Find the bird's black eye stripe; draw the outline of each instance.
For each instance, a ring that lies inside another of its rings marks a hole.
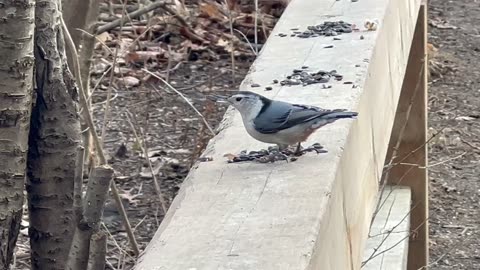
[[[242,97],[237,97],[235,100],[238,102],[242,100]]]

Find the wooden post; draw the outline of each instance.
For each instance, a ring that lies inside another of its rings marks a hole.
[[[427,63],[428,65],[426,48],[427,40],[427,8],[425,2],[420,8],[405,75],[390,142],[386,163],[390,161],[393,155],[392,169],[386,168],[387,182],[394,185],[408,186],[412,189],[411,232],[409,244],[408,270],[416,270],[428,264],[428,187],[427,162]]]

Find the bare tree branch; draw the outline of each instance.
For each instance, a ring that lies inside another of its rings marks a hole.
[[[88,183],[87,191],[83,205],[83,209],[82,218],[76,228],[68,258],[67,269],[72,270],[83,270],[87,268],[90,252],[89,253],[91,236],[99,229],[100,220],[103,213],[104,206],[108,193],[108,189],[114,173],[113,169],[107,165],[105,165],[94,168]]]
[[[105,269],[106,260],[107,238],[105,233],[101,232],[98,232],[91,236],[90,245],[90,253],[88,263],[87,270],[100,270]]]
[[[96,131],[92,116],[88,106],[87,97],[84,89],[81,87],[79,92],[80,100],[83,110],[84,116],[92,136],[96,151],[98,160],[100,165],[105,165],[107,163],[99,137]],[[114,181],[112,180],[111,186],[112,194],[122,218],[131,246],[135,254],[138,255],[140,252],[136,241],[127,215],[123,205],[120,198],[118,190]],[[71,50],[74,55],[76,76],[78,80],[81,80],[81,76],[79,66],[78,55],[72,40],[68,33],[68,29],[62,19],[62,26],[65,33],[67,44]]]
[[[165,201],[163,197],[163,191],[162,191],[159,183],[153,168],[152,163],[148,155],[148,147],[144,133],[140,130],[139,130],[142,137],[142,138],[139,137],[136,130],[135,126],[132,121],[131,116],[131,112],[127,111],[126,113],[127,117],[127,121],[129,124],[141,148],[147,162],[149,166],[150,171],[152,175],[153,180],[155,189],[157,193],[158,198],[164,214],[166,214],[168,209],[168,208]]]

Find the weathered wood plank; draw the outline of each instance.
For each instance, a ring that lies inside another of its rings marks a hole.
[[[318,85],[303,87],[282,87],[275,85],[273,91],[262,93],[270,97],[329,108],[344,108],[359,111],[359,120],[344,120],[323,128],[312,136],[307,143],[320,142],[329,150],[328,154],[303,156],[297,162],[266,164],[225,164],[224,153],[236,153],[245,149],[253,150],[266,146],[247,136],[238,114],[232,110],[227,111],[221,131],[207,148],[205,155],[213,157],[214,161],[197,164],[191,171],[161,226],[135,269],[276,269],[320,269],[324,270],[359,269],[379,180],[384,162],[419,8],[420,0],[363,0],[359,2],[327,0],[292,0],[242,85],[240,90],[249,90],[251,82],[267,85],[275,79],[281,79],[295,69],[307,64],[312,70],[336,70],[344,76],[344,81],[352,81],[357,87],[336,81],[331,89],[323,89]],[[380,19],[378,31],[365,31],[342,35],[340,41],[332,41],[331,37],[304,39],[277,36],[278,33],[289,33],[292,28],[305,29],[308,25],[319,24],[326,20],[343,20],[362,27],[366,19]],[[325,49],[326,44],[335,44],[335,48]]]
[[[384,192],[381,207],[376,215],[371,227],[365,250],[362,270],[407,270],[408,246],[410,230],[411,192],[409,187],[393,186],[387,186]]]

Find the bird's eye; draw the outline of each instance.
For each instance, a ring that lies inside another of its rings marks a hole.
[[[238,102],[240,102],[242,99],[242,97],[237,97],[235,100]]]

